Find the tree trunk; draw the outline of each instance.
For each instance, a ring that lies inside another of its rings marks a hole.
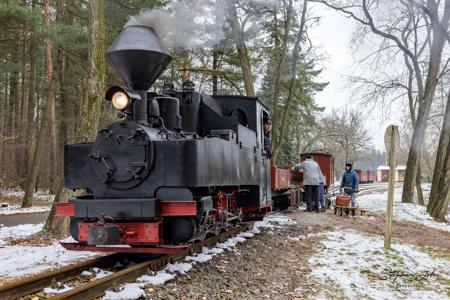
[[[25,130],[25,145],[24,160],[25,164],[24,171],[26,175],[30,171],[28,166],[32,165],[31,158],[31,152],[33,136],[34,130],[33,131],[34,119],[34,110],[35,106],[34,100],[35,90],[34,92],[35,84],[35,60],[36,40],[34,31],[31,32],[29,47],[29,53],[28,86],[27,109],[26,115]],[[34,11],[36,0],[32,0],[32,8]],[[23,187],[25,190],[25,183]]]
[[[424,202],[424,198],[422,189],[421,184],[421,168],[419,164],[418,171],[416,177],[416,182],[415,180],[417,194],[418,204],[424,206],[425,204]]]
[[[439,143],[437,152],[429,201],[427,206],[427,210],[430,215],[440,220],[444,220],[448,209],[450,196],[449,186],[450,184],[450,92],[449,90],[442,129],[440,135]]]
[[[218,66],[218,62],[219,52],[216,50],[214,50],[213,53],[213,71],[214,71],[212,75],[212,93],[213,95],[217,95],[218,89],[218,78],[217,74]]]
[[[86,136],[91,140],[95,138],[98,129],[102,104],[104,96],[103,93],[105,82],[105,60],[104,56],[105,52],[105,0],[89,0],[90,13],[89,18],[90,22],[89,41],[89,64],[90,68],[88,84],[87,98],[83,102],[83,106],[81,110],[83,117],[81,125],[78,132]],[[67,217],[54,217],[54,207],[47,219],[43,230],[57,236],[68,233],[69,222]],[[55,197],[54,203],[63,202],[67,202],[72,192],[64,188],[64,184],[63,175],[60,176],[58,187],[58,193]]]
[[[19,115],[18,126],[19,130],[18,141],[19,147],[16,152],[16,167],[19,180],[19,185],[23,187],[26,175],[26,163],[23,159],[26,151],[25,144],[25,131],[27,120],[26,118],[28,106],[27,105],[27,95],[30,91],[28,87],[29,64],[27,49],[27,42],[23,40],[22,47],[22,63],[21,94],[20,117]]]
[[[446,8],[442,20],[442,24],[435,22],[431,23],[433,35],[433,40],[430,49],[430,55],[425,86],[423,96],[420,100],[419,109],[409,152],[403,188],[402,198],[402,202],[407,203],[414,203],[414,190],[417,173],[423,151],[423,147],[425,136],[425,131],[427,126],[427,122],[437,83],[443,49],[446,40],[441,31],[441,27],[444,23],[446,29],[449,25],[450,11],[446,4]]]
[[[189,70],[190,68],[190,52],[188,49],[184,49],[181,54],[182,60],[182,68],[183,66],[182,73],[182,82],[189,80],[190,76]]]
[[[58,159],[57,150],[57,142],[56,119],[56,110],[55,95],[48,99],[51,101],[50,107],[49,126],[49,142],[48,146],[50,163],[49,182],[49,188],[50,194],[54,192],[56,187],[55,182],[57,178]],[[53,90],[55,85],[53,84]]]
[[[19,73],[16,66],[15,66],[10,78],[9,103],[9,108],[8,112],[9,118],[8,134],[10,138],[9,142],[10,146],[10,155],[7,157],[9,170],[8,175],[13,184],[15,185],[18,178],[16,168],[17,164],[15,159],[18,158],[14,155],[17,153],[18,141],[19,141],[18,136],[20,133],[17,123],[18,119],[20,118],[19,113],[19,84],[18,86],[19,78]],[[14,51],[12,54],[11,60],[16,63],[19,61],[18,51]],[[19,37],[17,34],[15,37],[15,42],[16,50],[19,46]]]
[[[284,26],[284,34],[280,49],[278,49],[277,45],[279,39],[275,39],[275,51],[279,51],[279,54],[276,56],[278,59],[276,67],[274,71],[273,79],[273,83],[272,90],[273,88],[272,101],[272,120],[273,124],[272,135],[272,141],[275,146],[279,143],[278,133],[279,129],[278,120],[278,99],[280,94],[281,86],[281,79],[286,55],[288,47],[289,35],[291,29],[292,11],[292,7],[294,1],[290,0],[287,9],[286,14],[286,18]],[[278,147],[273,147],[274,149],[272,158],[275,163],[278,155]],[[275,13],[275,19],[276,17],[276,11]]]
[[[31,207],[33,191],[35,186],[39,170],[40,162],[43,152],[46,138],[49,126],[51,106],[54,101],[52,99],[54,95],[53,65],[52,64],[52,45],[50,39],[45,39],[46,58],[47,66],[48,93],[45,108],[43,113],[38,136],[30,169],[25,186],[25,195],[22,202],[22,207]],[[49,0],[44,0],[44,19],[46,27],[50,28],[49,17]]]
[[[25,129],[25,144],[24,161],[26,164],[24,168],[25,174],[28,174],[31,163],[31,159],[32,155],[31,151],[34,132],[33,127],[35,103],[34,102],[34,90],[35,82],[34,78],[35,70],[35,61],[34,57],[35,49],[35,42],[33,39],[30,41],[29,54],[30,59],[29,74],[29,90],[27,102],[27,111]]]
[[[278,141],[274,141],[273,153],[272,157],[273,161],[277,161],[279,150],[283,142],[286,130],[287,124],[288,115],[291,110],[291,106],[293,98],[293,92],[298,70],[298,65],[299,57],[301,49],[301,43],[304,31],[304,26],[306,21],[307,1],[308,0],[304,0],[303,5],[299,31],[297,35],[296,42],[294,46],[293,53],[293,60],[291,70],[291,77],[290,79],[286,106],[283,113],[282,119],[279,130],[279,136]],[[291,15],[290,11],[287,16]],[[297,80],[301,81],[301,77]],[[292,5],[292,3],[289,4]],[[292,7],[289,8],[292,9]]]
[[[256,96],[255,92],[254,87],[250,61],[246,44],[243,35],[239,21],[236,14],[236,9],[233,2],[231,0],[228,6],[229,10],[229,18],[236,47],[239,56],[243,78],[246,94],[246,96]]]

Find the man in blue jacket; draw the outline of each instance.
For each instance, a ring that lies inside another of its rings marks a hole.
[[[348,162],[346,164],[346,170],[342,176],[340,189],[345,193],[345,195],[351,196],[351,201],[352,207],[356,207],[356,198],[355,194],[360,190],[358,189],[359,183],[359,179],[357,173],[353,170],[352,169],[352,163]],[[352,213],[353,214],[354,210]]]

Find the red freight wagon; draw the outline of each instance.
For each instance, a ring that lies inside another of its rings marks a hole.
[[[369,183],[373,183],[376,179],[376,172],[374,171],[367,171],[368,173],[368,181]]]
[[[310,153],[302,153],[300,156],[300,161],[304,160],[305,156],[309,155],[313,157],[311,158],[318,163],[320,167],[324,177],[324,184],[325,188],[327,188],[334,184],[334,158],[331,154],[323,153],[312,152]]]
[[[290,170],[288,169],[281,168],[277,166],[271,160],[271,186],[272,190],[276,191],[289,189],[291,184],[291,179]]]
[[[285,209],[289,207],[296,207],[300,201],[301,197],[300,192],[300,188],[292,183],[294,182],[299,174],[296,172],[291,171],[289,167],[277,166],[271,160],[271,184],[272,192],[273,206],[277,209]]]
[[[353,170],[357,173],[359,180],[360,183],[368,183],[369,181],[368,175],[368,171],[364,170],[355,169],[357,170]]]

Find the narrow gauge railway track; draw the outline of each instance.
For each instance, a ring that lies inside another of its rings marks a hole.
[[[182,260],[186,256],[201,252],[204,247],[211,247],[241,232],[251,229],[253,222],[249,222],[207,239],[193,244],[185,250],[179,253],[164,255],[135,264],[129,266],[124,269],[107,276],[100,278],[57,295],[45,299],[76,299],[85,300],[94,299],[102,296],[106,290],[127,282],[132,282],[149,270],[157,270],[169,263]],[[74,265],[65,267],[54,271],[24,279],[0,288],[0,299],[5,300],[16,299],[37,293],[50,285],[53,281],[63,282],[67,282],[79,275],[83,271],[93,267],[101,267],[110,266],[116,262],[123,255],[115,254],[84,261]]]
[[[386,191],[388,190],[388,186],[387,184],[383,184],[377,183],[379,184],[375,184],[371,183],[373,184],[360,184],[359,186],[359,190],[358,195],[360,196],[368,194],[374,192],[382,191]],[[339,193],[340,187],[330,187],[328,191],[328,196],[335,196]],[[395,188],[399,187],[403,185],[400,183],[396,183]]]

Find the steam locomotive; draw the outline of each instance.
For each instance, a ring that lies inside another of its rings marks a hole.
[[[65,188],[86,191],[84,195],[71,198],[68,203],[59,203],[56,207],[57,216],[70,216],[70,234],[79,243],[64,243],[65,248],[76,250],[159,253],[171,253],[191,242],[228,229],[243,221],[259,219],[272,210],[271,179],[270,161],[264,153],[263,120],[269,116],[269,109],[255,97],[233,96],[213,96],[197,92],[191,82],[184,82],[181,90],[176,90],[173,85],[166,83],[161,94],[147,91],[171,62],[171,57],[152,28],[144,26],[130,26],[124,28],[107,52],[106,59],[126,83],[128,87],[114,86],[107,89],[105,97],[118,111],[119,120],[100,130],[94,142],[87,142],[65,145],[64,161]]]

